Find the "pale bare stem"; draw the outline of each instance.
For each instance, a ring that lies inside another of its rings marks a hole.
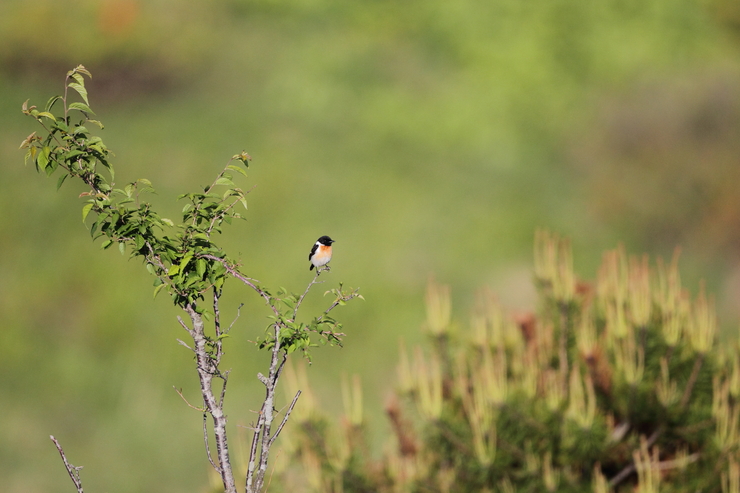
[[[250,460],[247,473],[246,489],[247,493],[257,493],[262,489],[269,459],[269,451],[277,436],[287,420],[287,415],[283,420],[275,434],[271,436],[271,429],[275,414],[275,394],[278,381],[287,359],[287,354],[283,353],[281,360],[280,334],[281,326],[277,323],[273,325],[275,333],[274,338],[275,342],[272,350],[268,377],[258,373],[258,379],[265,385],[266,395],[261,408],[255,429],[250,451]],[[294,399],[289,409],[288,415],[293,408],[300,392]],[[259,464],[257,467],[257,460],[258,448],[260,448],[259,455]]]
[[[322,283],[324,281],[318,281],[319,271],[320,270],[316,269],[315,277],[313,279],[308,285],[306,289],[299,299],[295,306],[294,311],[292,317],[292,321],[295,321],[297,314],[298,310],[304,299],[307,294],[313,285],[318,283]]]
[[[283,355],[282,363],[278,364],[280,353],[279,341],[281,328],[279,324],[275,324],[275,344],[272,350],[271,360],[269,372],[269,376],[264,383],[266,387],[266,396],[263,407],[264,415],[263,427],[261,440],[262,445],[260,453],[259,468],[255,485],[255,491],[260,491],[262,488],[267,467],[270,445],[271,445],[270,436],[272,423],[274,419],[275,405],[275,389],[279,376],[288,355]]]
[[[270,440],[270,444],[272,444],[278,436],[287,422],[292,411],[296,404],[298,399],[301,394],[301,390],[298,390],[287,410],[280,425]]]
[[[215,364],[217,367],[220,363],[221,358],[223,353],[222,348],[222,335],[220,321],[219,300],[221,292],[214,288],[213,291],[213,298],[214,320],[215,334],[216,338],[215,343],[216,352],[215,357]],[[225,386],[225,380],[224,382],[224,388]]]
[[[192,351],[194,351],[189,345],[180,339],[179,338],[175,340],[179,343],[179,344]]]
[[[178,394],[189,407],[197,411],[205,413],[206,409],[204,407],[200,407],[194,406],[185,398],[182,392],[182,389],[177,389],[177,388],[173,386],[173,387]]]
[[[180,316],[177,316],[177,319],[181,326],[193,337],[194,337],[194,333],[192,329],[190,329]],[[186,346],[187,348],[187,345],[183,343],[180,343]],[[193,350],[190,348],[189,348],[189,349]]]
[[[219,402],[219,406],[222,407],[224,402],[229,373],[230,373],[230,369],[225,372],[219,375],[223,382]]]
[[[82,466],[75,466],[69,463],[63,450],[61,446],[52,434],[49,438],[52,440],[60,454],[63,461],[65,467],[76,488],[77,488],[78,493],[83,493],[83,489],[82,484],[80,477],[80,471],[82,468]]]
[[[246,481],[246,493],[252,493],[258,491],[253,488],[254,484],[254,472],[256,467],[257,453],[257,449],[264,421],[264,402],[262,408],[259,413],[257,423],[253,429],[254,433],[250,449],[250,458],[248,466]]]
[[[233,326],[236,322],[240,316],[241,312],[241,308],[245,305],[242,302],[237,308],[237,314],[234,319],[224,333],[228,334]]]
[[[221,467],[217,466],[213,459],[210,449],[208,433],[207,422],[207,413],[203,412],[203,434],[205,447],[208,459],[214,469],[220,474],[222,473]]]
[[[220,374],[214,360],[208,353],[208,341],[205,334],[205,327],[202,317],[197,312],[192,304],[187,304],[184,309],[191,319],[192,325],[191,334],[193,338],[197,364],[197,370],[205,409],[212,416],[216,450],[216,455],[224,488],[226,493],[236,493],[236,487],[232,467],[230,462],[226,430],[227,418],[219,401],[214,394],[213,383],[213,377]]]

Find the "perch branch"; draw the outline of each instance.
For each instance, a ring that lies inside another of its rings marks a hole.
[[[83,489],[82,484],[80,477],[80,471],[82,468],[82,466],[75,466],[69,463],[63,450],[60,444],[52,434],[49,438],[52,440],[60,454],[63,461],[65,467],[76,488],[77,488],[78,493],[83,493]]]

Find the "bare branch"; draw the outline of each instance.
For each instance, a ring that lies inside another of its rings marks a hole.
[[[230,370],[227,370],[227,371],[219,375],[222,380],[223,382],[219,402],[219,406],[222,407],[224,402],[229,373],[230,373]]]
[[[292,317],[292,321],[295,321],[299,308],[303,301],[305,297],[313,285],[325,282],[323,281],[318,281],[318,277],[320,273],[319,269],[317,267],[315,275],[312,281],[308,285],[304,292],[299,299],[294,308]]]
[[[259,413],[257,424],[253,427],[254,433],[250,448],[250,458],[248,466],[246,481],[246,493],[252,493],[259,490],[253,489],[254,477],[254,473],[256,465],[257,455],[257,449],[264,422],[264,402],[263,404],[263,408]]]
[[[177,316],[177,319],[181,326],[192,336],[193,336],[193,330],[188,327],[187,325],[180,316]]]
[[[214,325],[216,339],[215,342],[215,353],[214,362],[215,366],[219,366],[223,352],[223,347],[220,321],[219,300],[221,292],[214,287],[213,292]],[[225,378],[224,380],[224,391],[225,389]]]
[[[197,364],[197,368],[205,410],[211,415],[213,422],[213,428],[216,447],[216,454],[224,487],[225,493],[236,493],[236,489],[232,467],[230,462],[226,430],[227,418],[219,401],[214,394],[213,387],[213,378],[214,374],[218,375],[223,378],[208,351],[207,347],[208,341],[205,335],[205,329],[203,319],[192,304],[187,304],[184,309],[190,317],[193,327],[191,334],[193,338]]]
[[[189,402],[184,396],[182,392],[182,389],[177,389],[177,388],[173,386],[173,387],[178,394],[188,406],[189,407],[197,411],[205,413],[207,408],[203,407],[198,407],[191,404]]]
[[[192,351],[194,351],[191,347],[186,344],[185,342],[178,338],[178,339],[175,340],[181,345]]]
[[[280,433],[287,422],[290,415],[298,399],[301,394],[301,390],[298,390],[290,405],[287,410],[283,419],[274,434],[270,439],[270,446],[275,441]]]
[[[220,474],[222,474],[222,469],[218,466],[216,464],[213,459],[210,449],[209,442],[207,424],[207,413],[203,412],[203,432],[205,447],[208,459],[214,469]]]
[[[237,314],[234,319],[229,326],[224,332],[225,333],[229,333],[231,330],[233,326],[239,318],[241,314],[241,309],[244,305],[244,303],[241,303],[237,308]]]
[[[80,477],[80,471],[82,468],[82,466],[75,466],[69,463],[63,450],[60,444],[52,434],[49,438],[52,440],[60,454],[63,461],[65,467],[76,488],[77,488],[78,493],[83,493],[83,489],[82,484]]]

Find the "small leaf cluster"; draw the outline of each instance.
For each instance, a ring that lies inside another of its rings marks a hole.
[[[279,344],[282,350],[289,354],[299,350],[310,360],[309,348],[319,346],[310,339],[312,334],[318,334],[320,343],[332,346],[342,346],[342,324],[329,315],[330,311],[339,306],[343,306],[350,300],[355,298],[364,299],[357,288],[344,289],[341,282],[338,288],[331,289],[323,293],[333,295],[334,299],[328,308],[319,316],[315,317],[308,323],[296,321],[298,310],[307,292],[317,281],[320,271],[317,271],[314,281],[309,285],[303,296],[298,296],[281,287],[274,296],[269,291],[264,291],[269,297],[269,303],[273,308],[274,315],[269,317],[273,322],[268,326],[264,339],[257,340],[259,348],[272,349],[276,342],[276,337],[279,337]],[[277,333],[272,329],[276,324],[281,328]]]
[[[37,170],[50,176],[59,171],[57,189],[70,177],[79,179],[90,188],[80,196],[86,199],[82,209],[82,221],[90,224],[90,233],[93,239],[102,238],[101,248],[106,249],[116,245],[123,255],[128,249],[130,257],[141,257],[150,273],[156,277],[154,295],[164,288],[169,291],[178,306],[194,305],[210,288],[221,289],[227,276],[227,256],[212,240],[213,233],[220,233],[223,224],[242,217],[235,207],[240,204],[247,208],[246,192],[235,186],[233,173],[245,176],[250,156],[244,152],[234,156],[211,184],[198,193],[183,194],[179,198],[187,202],[182,211],[182,222],[177,225],[171,220],[160,216],[147,201],[142,201],[142,195],[154,191],[149,180],[139,179],[120,188],[116,188],[114,169],[109,160],[111,153],[100,137],[92,134],[88,128],[91,123],[103,128],[102,123],[89,117],[94,114],[89,104],[85,81],[91,74],[81,65],[67,73],[64,95],[50,98],[42,112],[25,102],[21,111],[37,120],[47,133],[44,138],[33,132],[20,146],[27,150],[25,160],[34,162]],[[71,102],[69,98],[75,92],[83,101]]]

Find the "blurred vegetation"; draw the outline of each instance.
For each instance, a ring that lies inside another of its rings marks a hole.
[[[152,179],[165,215],[179,212],[174,195],[208,182],[236,149],[246,148],[254,158],[248,222],[224,244],[241,257],[254,276],[291,289],[304,284],[305,256],[318,235],[329,234],[337,240],[332,275],[362,288],[367,300],[346,323],[346,348],[330,358],[318,358],[309,372],[319,398],[339,411],[338,382],[343,372],[362,374],[374,448],[387,427],[378,409],[397,356],[389,347],[401,335],[411,343],[422,341],[415,328],[424,315],[423,288],[430,274],[453,286],[454,306],[473,306],[474,286],[489,285],[504,305],[522,309],[534,303],[529,264],[533,231],[543,225],[573,238],[580,272],[595,272],[602,251],[623,239],[629,249],[670,257],[676,244],[681,244],[685,283],[694,287],[705,276],[724,320],[735,323],[739,284],[734,154],[737,144],[739,14],[733,0],[613,0],[589,5],[574,0],[340,3],[323,0],[194,2],[118,0],[61,2],[7,0],[0,5],[0,208],[0,313],[2,320],[0,471],[8,491],[66,491],[69,485],[47,436],[55,432],[75,464],[84,464],[83,479],[89,489],[179,491],[206,482],[206,465],[190,452],[200,449],[199,425],[170,387],[194,385],[186,353],[173,342],[180,330],[167,303],[151,300],[149,279],[114,252],[99,253],[83,235],[75,198],[47,193],[53,184],[30,179],[17,146],[31,130],[18,109],[25,99],[46,100],[61,73],[82,62],[96,74],[89,90],[125,182],[146,176]],[[231,387],[242,397],[260,391],[253,377],[263,362],[246,357],[263,326],[256,324],[226,357],[234,369]],[[245,397],[232,404],[231,417],[258,405]],[[141,355],[141,347],[157,347],[156,355]],[[232,424],[247,424],[250,418],[232,418]],[[230,302],[256,303],[245,295]]]
[[[340,426],[321,415],[320,404],[312,398],[294,420],[285,441],[303,470],[285,476],[291,480],[286,491],[359,492],[471,491],[534,492],[656,492],[739,491],[740,344],[717,345],[717,322],[712,301],[702,292],[694,300],[682,285],[676,261],[649,266],[648,257],[628,257],[623,248],[606,252],[595,284],[578,282],[569,243],[543,231],[537,236],[535,248],[535,277],[540,299],[538,311],[512,320],[490,292],[483,292],[468,324],[463,327],[452,322],[450,288],[431,281],[427,289],[426,333],[431,341],[431,352],[415,345],[412,358],[402,347],[395,395],[387,401],[386,412],[393,425],[393,436],[379,461],[368,452],[360,382],[343,385],[345,412]],[[293,383],[306,391],[305,365]]]

